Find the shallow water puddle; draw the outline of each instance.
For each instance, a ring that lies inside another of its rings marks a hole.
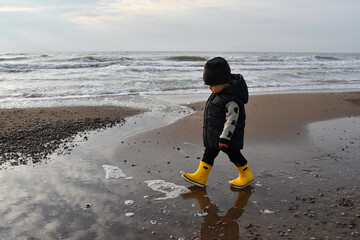
[[[185,187],[174,184],[175,183],[166,182],[163,180],[150,180],[146,181],[143,181],[149,185],[147,186],[153,189],[153,190],[159,192],[167,194],[165,195],[167,196],[163,197],[156,198],[153,200],[164,200],[176,198],[181,194],[190,193],[191,191]]]

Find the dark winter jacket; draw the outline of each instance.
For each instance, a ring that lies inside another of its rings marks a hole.
[[[244,140],[244,133],[245,121],[246,117],[244,105],[248,102],[248,89],[245,81],[241,74],[232,74],[232,81],[229,86],[224,89],[218,94],[212,93],[208,99],[206,105],[204,113],[203,140],[205,147],[211,147],[209,148],[219,149],[219,138],[223,130],[226,119],[226,106],[230,101],[234,101],[238,104],[239,108],[239,115],[235,130],[231,138],[228,149],[231,150],[238,150],[243,148]]]

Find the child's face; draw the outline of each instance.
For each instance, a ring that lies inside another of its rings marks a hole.
[[[228,84],[222,84],[220,85],[215,85],[213,86],[209,85],[209,89],[214,93],[215,93],[215,94],[220,92],[225,88],[230,85]]]

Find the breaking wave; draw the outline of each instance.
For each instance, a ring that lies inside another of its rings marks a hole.
[[[12,57],[10,58],[0,58],[0,61],[13,61],[26,60],[29,58],[27,57]]]
[[[174,57],[170,57],[166,58],[167,60],[178,61],[206,61],[207,59],[203,57],[199,56],[172,56]]]
[[[323,56],[317,55],[313,58],[320,60],[340,60],[340,59],[335,57],[329,56]]]

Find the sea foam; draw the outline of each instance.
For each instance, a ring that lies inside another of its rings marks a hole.
[[[162,192],[160,193],[165,193],[166,196],[164,197],[155,198],[154,200],[164,200],[176,198],[181,194],[183,194],[191,192],[190,190],[183,186],[180,186],[173,183],[167,182],[166,182],[163,180],[149,180],[144,182],[148,184],[148,187],[152,188],[155,191]]]
[[[125,178],[127,177],[123,170],[116,166],[108,165],[103,165],[104,171],[105,169],[105,178],[107,179],[114,178],[116,179],[121,178]]]

